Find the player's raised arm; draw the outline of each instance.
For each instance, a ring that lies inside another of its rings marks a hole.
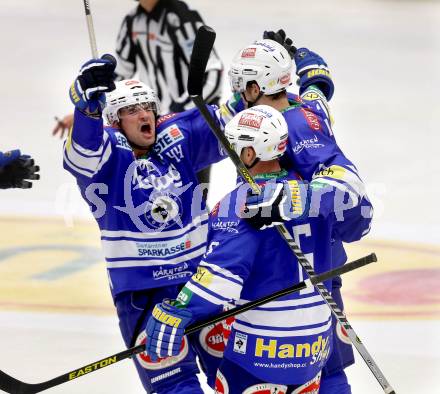
[[[103,129],[102,111],[105,105],[105,93],[114,90],[113,73],[115,66],[115,59],[107,54],[100,59],[93,59],[85,63],[81,68],[77,77],[69,89],[70,98],[75,107],[73,126],[64,147],[64,167],[75,175],[80,175],[91,178],[104,163],[108,160],[111,149],[110,144],[105,144],[108,136]]]

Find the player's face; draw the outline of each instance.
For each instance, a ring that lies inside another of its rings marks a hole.
[[[155,115],[148,105],[136,104],[136,105],[124,108],[119,111],[120,125],[128,140],[141,147],[149,148],[155,141]]]

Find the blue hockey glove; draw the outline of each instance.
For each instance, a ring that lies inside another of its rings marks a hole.
[[[39,166],[35,166],[34,160],[29,155],[22,155],[19,149],[3,153],[0,152],[0,189],[17,188],[27,189],[32,187],[32,183],[27,180],[37,180],[41,177],[36,173],[40,170]]]
[[[299,77],[300,95],[311,85],[316,85],[322,92],[329,101],[334,94],[334,85],[326,63],[319,55],[305,48],[299,48],[295,54],[294,58],[297,69],[296,73]]]
[[[147,323],[146,330],[147,337],[146,350],[147,353],[153,361],[163,357],[174,356],[179,354],[186,326],[192,321],[192,312],[186,309],[173,306],[174,300],[165,299],[162,303],[156,304]]]
[[[277,32],[271,31],[264,31],[263,35],[263,39],[269,39],[277,42],[283,46],[288,52],[291,58],[293,59],[297,49],[293,44],[293,42],[291,39],[286,37],[286,34],[283,29],[279,29]]]
[[[116,59],[112,56],[107,54],[98,59],[92,59],[85,63],[81,68],[77,77],[71,86],[69,92],[70,98],[75,107],[86,114],[91,115],[100,116],[105,105],[105,92],[109,92],[115,89],[114,76],[114,72],[116,65]]]
[[[261,194],[256,195],[249,191],[247,197],[244,210],[247,219],[253,227],[261,230],[276,225],[282,224],[287,221],[301,219],[307,217],[310,205],[310,199],[308,187],[308,182],[292,180],[280,182],[267,182],[261,189]]]

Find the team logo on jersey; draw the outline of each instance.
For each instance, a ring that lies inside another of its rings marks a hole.
[[[182,209],[182,205],[180,200],[178,196],[169,193],[165,195],[160,195],[152,201],[150,209],[145,213],[145,217],[148,222],[152,227],[159,228],[166,228],[170,226],[176,222],[176,219],[180,219],[179,213]]]
[[[183,186],[181,175],[174,165],[170,164],[164,171],[148,159],[139,159],[132,162],[125,172],[123,185],[123,194],[125,206],[114,206],[114,208],[129,215],[131,220],[138,230],[145,232],[160,231],[174,224],[176,224],[182,228],[183,224],[179,214],[182,210],[182,205],[180,196],[191,187],[192,181]]]
[[[257,115],[249,113],[245,113],[241,115],[241,116],[238,123],[238,126],[241,126],[259,130],[263,121],[264,117],[262,116]]]
[[[244,58],[254,58],[256,53],[256,48],[245,48],[242,52],[241,57]]]
[[[342,342],[348,345],[351,345],[351,342],[346,331],[341,325],[338,321],[335,328],[337,336]]]
[[[273,384],[265,383],[260,383],[262,384],[257,384],[250,387],[249,387],[243,391],[243,394],[286,394],[287,388],[286,386],[282,385]]]
[[[206,352],[211,355],[222,359],[225,347],[223,336],[223,326],[221,322],[216,324],[208,326],[202,329],[199,335],[199,340],[201,345]]]
[[[136,359],[142,367],[148,370],[157,370],[170,367],[180,362],[187,356],[188,352],[188,341],[186,336],[184,336],[182,342],[179,354],[175,356],[160,358],[156,361],[152,361],[149,355],[145,352],[140,353],[136,355]],[[136,346],[145,344],[147,338],[144,329],[137,338],[136,342]]]
[[[229,386],[227,381],[223,374],[222,374],[220,370],[217,370],[215,386],[215,394],[229,394]]]
[[[317,116],[312,112],[303,108],[301,108],[301,112],[302,112],[309,126],[312,130],[319,131],[321,130],[321,125],[319,121]]]

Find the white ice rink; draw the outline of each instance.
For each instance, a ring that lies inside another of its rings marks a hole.
[[[436,373],[440,372],[439,248],[440,242],[440,214],[438,208],[440,193],[440,98],[440,5],[439,1],[395,0],[318,0],[307,2],[288,0],[187,0],[217,32],[216,47],[227,67],[237,49],[260,37],[264,30],[284,28],[297,46],[306,46],[322,55],[330,66],[336,88],[331,104],[335,121],[334,131],[339,144],[350,159],[356,164],[366,183],[375,208],[375,221],[368,239],[372,246],[377,241],[396,270],[408,268],[400,259],[404,250],[416,275],[418,266],[425,269],[429,254],[430,280],[422,283],[417,277],[406,276],[395,298],[405,297],[414,282],[431,296],[431,312],[417,314],[418,306],[411,304],[408,314],[387,309],[388,317],[360,312],[348,317],[371,353],[399,394],[440,393]],[[59,218],[59,233],[68,232],[90,215],[80,197],[73,179],[62,167],[61,141],[51,136],[55,115],[60,117],[72,110],[67,91],[81,64],[91,56],[82,0],[0,0],[0,88],[0,111],[2,118],[0,129],[0,151],[17,148],[34,156],[41,169],[41,178],[30,191],[0,190],[0,253],[11,245],[46,244],[39,233],[18,233],[11,238],[8,219],[20,217],[43,223],[46,217]],[[110,309],[91,311],[49,308],[32,308],[12,300],[23,298],[27,290],[12,286],[0,290],[0,369],[22,380],[33,382],[43,381],[122,350],[116,318]],[[134,369],[128,360],[49,391],[55,393],[116,393],[139,394],[143,392]],[[112,52],[122,16],[135,5],[132,0],[90,0],[99,53]],[[354,394],[373,394],[383,392],[363,362],[359,361],[348,370]],[[215,166],[212,177],[211,205],[233,186],[233,164],[225,162]],[[58,287],[50,303],[56,306],[63,295],[63,287]],[[10,273],[0,263],[0,287]],[[354,289],[348,288],[348,296],[355,300]],[[79,290],[84,282],[79,280],[74,284]],[[229,88],[225,80],[225,98]],[[104,275],[104,264],[99,270]]]

